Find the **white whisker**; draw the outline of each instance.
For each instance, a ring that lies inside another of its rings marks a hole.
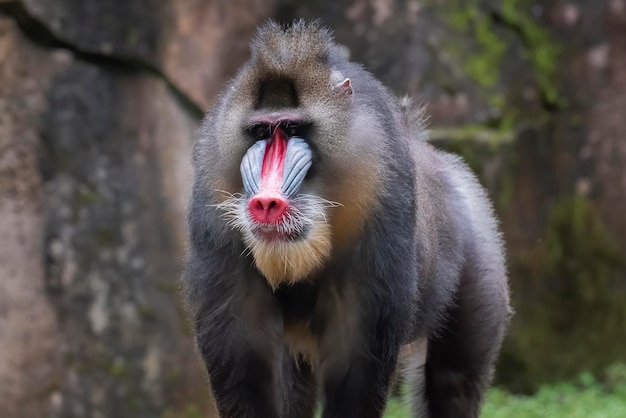
[[[221,212],[219,216],[230,229],[240,231],[245,248],[240,253],[241,257],[253,256],[254,263],[265,276],[271,286],[275,287],[282,282],[293,282],[298,280],[320,264],[330,251],[330,226],[327,220],[327,209],[343,205],[314,195],[302,194],[290,199],[288,208],[280,222],[271,224],[261,224],[255,221],[247,207],[248,197],[240,193],[232,193],[216,190],[214,191],[227,197],[223,201],[209,206]],[[261,232],[273,232],[288,239],[267,241],[260,237]]]

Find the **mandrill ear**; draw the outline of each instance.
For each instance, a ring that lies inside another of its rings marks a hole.
[[[338,83],[335,87],[335,90],[337,90],[341,92],[346,96],[351,96],[353,93],[352,84],[351,86],[351,81],[348,77],[342,82]]]
[[[348,97],[353,94],[353,90],[350,78],[344,78],[343,74],[335,69],[331,73],[331,87],[333,91],[339,92],[345,96]]]

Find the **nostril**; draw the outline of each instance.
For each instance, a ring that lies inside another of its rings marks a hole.
[[[254,205],[254,209],[257,211],[264,211],[263,203],[261,199],[257,199],[252,202],[250,202]]]
[[[272,194],[273,195],[257,195],[252,198],[249,203],[249,210],[254,219],[258,222],[262,222],[266,223],[275,222],[281,219],[288,206],[288,201],[281,196]]]

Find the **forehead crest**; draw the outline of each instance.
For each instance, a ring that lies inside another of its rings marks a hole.
[[[290,25],[284,26],[271,21],[259,27],[251,45],[252,58],[258,62],[271,67],[284,68],[309,64],[315,61],[322,64],[326,63],[334,43],[331,33],[327,28],[323,27],[317,22],[307,22],[300,20]]]

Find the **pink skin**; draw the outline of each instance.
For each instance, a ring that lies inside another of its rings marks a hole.
[[[255,222],[266,224],[279,223],[282,219],[285,212],[289,206],[289,202],[282,195],[280,190],[284,171],[284,164],[287,146],[287,138],[283,130],[277,127],[274,131],[265,151],[261,171],[261,182],[259,192],[251,198],[248,204],[248,208]]]
[[[293,122],[302,120],[303,118],[300,114],[288,112],[276,112],[253,117],[250,121],[250,124],[264,123],[265,124],[276,126],[282,123],[289,122]]]

